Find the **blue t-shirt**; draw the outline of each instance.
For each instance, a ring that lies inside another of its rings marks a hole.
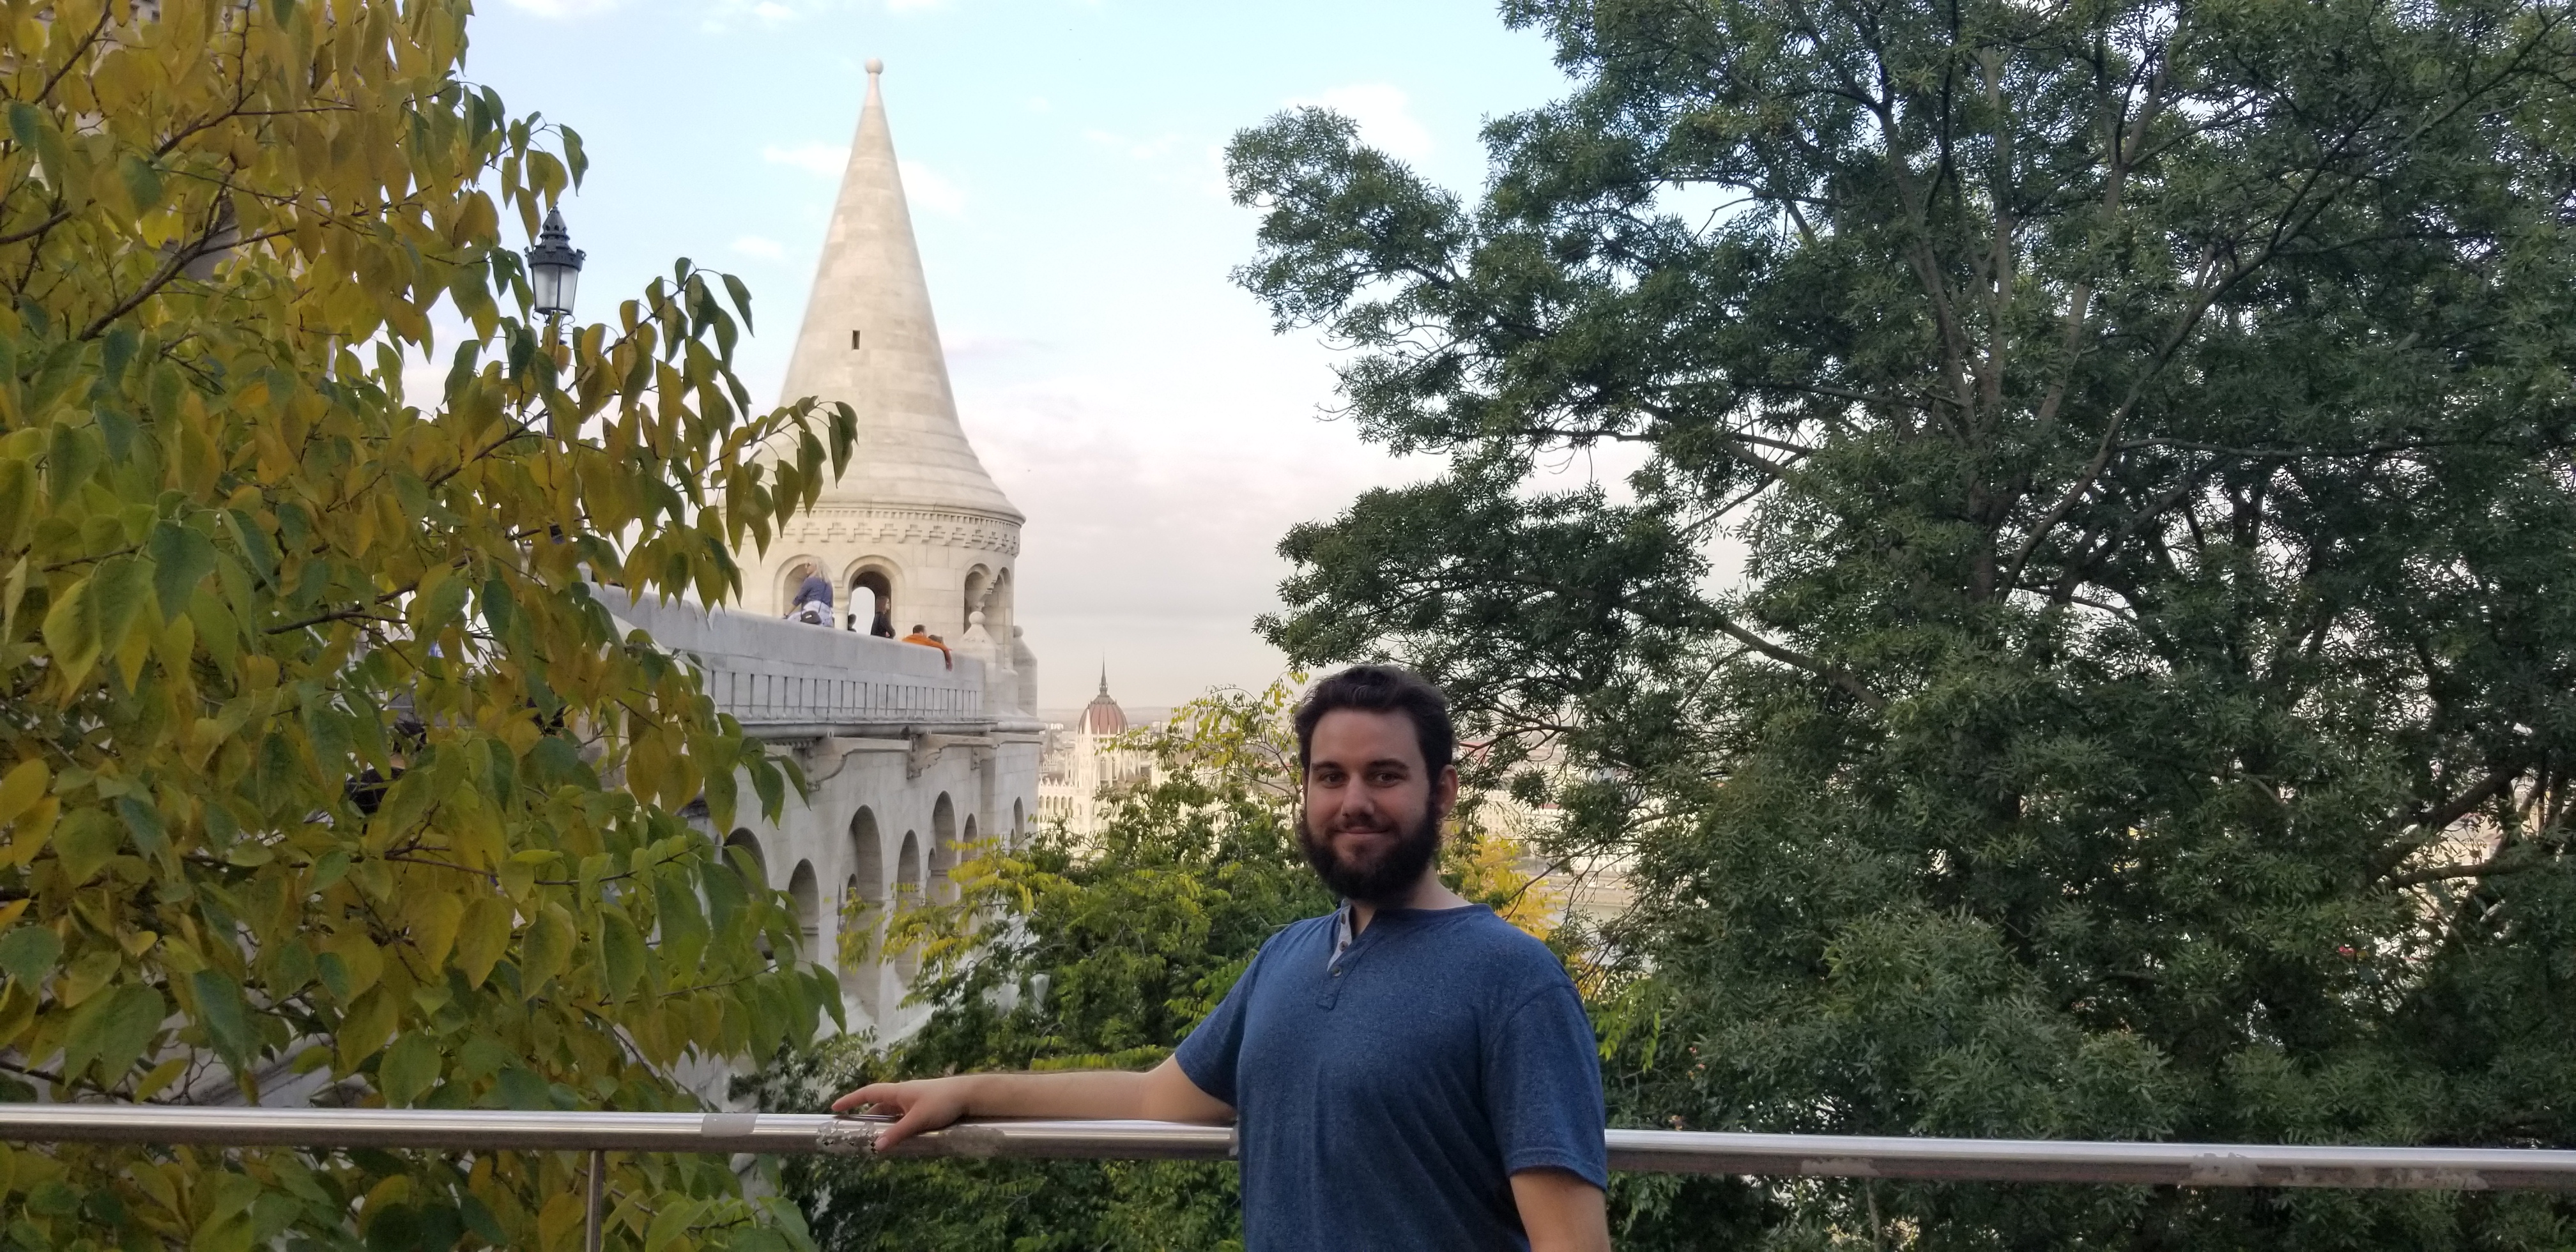
[[[1295,923],[1267,942],[1225,999],[1179,1046],[1178,1063],[1196,1087],[1237,1108],[1246,1252],[1527,1248],[1508,1180],[1518,1170],[1554,1166],[1606,1187],[1605,1113],[1594,1036],[1569,978],[1554,953],[1483,906],[1441,910],[1383,909],[1338,958],[1334,956],[1335,915]]]

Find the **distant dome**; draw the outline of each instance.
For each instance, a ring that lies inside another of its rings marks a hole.
[[[1123,711],[1108,691],[1104,666],[1097,696],[1083,710],[1078,723],[1082,731],[1093,736],[1108,736],[1122,733],[1127,729],[1128,723]]]

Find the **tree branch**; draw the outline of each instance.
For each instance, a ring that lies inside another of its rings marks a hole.
[[[1868,687],[1847,670],[1765,639],[1745,629],[1723,614],[1713,614],[1714,622],[1720,631],[1771,658],[1821,676],[1875,711],[1884,711],[1889,703],[1888,699]]]

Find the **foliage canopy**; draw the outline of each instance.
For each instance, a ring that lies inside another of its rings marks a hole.
[[[856,423],[847,408],[756,411],[729,364],[751,314],[742,284],[682,263],[603,324],[536,325],[503,218],[526,230],[583,172],[580,140],[461,78],[469,5],[452,0],[8,2],[0,80],[0,928],[0,1059],[18,1099],[295,1101],[513,1108],[686,1106],[671,1070],[687,1055],[766,1054],[839,1006],[829,976],[767,955],[793,951],[793,924],[677,815],[701,794],[722,826],[745,776],[772,810],[794,780],[714,710],[688,669],[613,621],[616,594],[727,597],[739,580],[728,550],[765,537],[850,456]],[[1,1239],[20,1246],[563,1246],[581,1232],[571,1158],[69,1148],[0,1152]],[[623,1162],[609,1179],[617,1239],[760,1248],[803,1236],[784,1204],[757,1221],[719,1161]],[[467,324],[440,367],[421,369],[442,300]]]
[[[2576,47],[2566,6],[2505,0],[2028,3],[2023,0],[1510,0],[1506,19],[1550,35],[1576,87],[1564,101],[1490,124],[1491,182],[1472,205],[1364,145],[1347,118],[1298,110],[1238,137],[1228,156],[1237,198],[1264,209],[1260,254],[1240,275],[1287,327],[1319,326],[1362,350],[1342,373],[1351,417],[1372,440],[1450,458],[1438,481],[1371,494],[1282,544],[1297,566],[1269,635],[1303,665],[1391,654],[1445,682],[1479,734],[1566,749],[1582,769],[1517,782],[1568,804],[1567,847],[1631,857],[1638,906],[1605,930],[1612,1107],[1632,1123],[1788,1131],[2576,1145],[2576,858],[2570,846],[2576,667],[2576,245]],[[1630,1246],[1744,1246],[2555,1247],[2569,1240],[2576,1211],[2542,1199],[1665,1182],[1622,1186]],[[1529,476],[1540,460],[1610,446],[1634,450],[1624,490],[1552,490]]]

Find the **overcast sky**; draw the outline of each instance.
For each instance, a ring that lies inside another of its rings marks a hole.
[[[1287,568],[1272,549],[1291,524],[1331,516],[1366,486],[1423,478],[1434,465],[1395,462],[1331,419],[1333,354],[1307,332],[1280,336],[1227,272],[1250,257],[1256,216],[1227,202],[1218,154],[1232,133],[1294,103],[1327,103],[1357,118],[1372,141],[1463,193],[1483,181],[1482,121],[1553,99],[1566,88],[1542,38],[1504,29],[1487,0],[688,0],[493,0],[475,16],[468,76],[582,133],[592,170],[565,215],[587,260],[579,313],[598,319],[680,255],[742,275],[755,293],[756,335],[745,350],[745,379],[762,398],[779,387],[865,87],[864,61],[883,58],[889,115],[964,423],[990,472],[1025,514],[1018,614],[1040,659],[1043,706],[1086,701],[1105,660],[1115,695],[1136,707],[1177,703],[1214,684],[1260,685],[1282,664],[1251,630]]]

